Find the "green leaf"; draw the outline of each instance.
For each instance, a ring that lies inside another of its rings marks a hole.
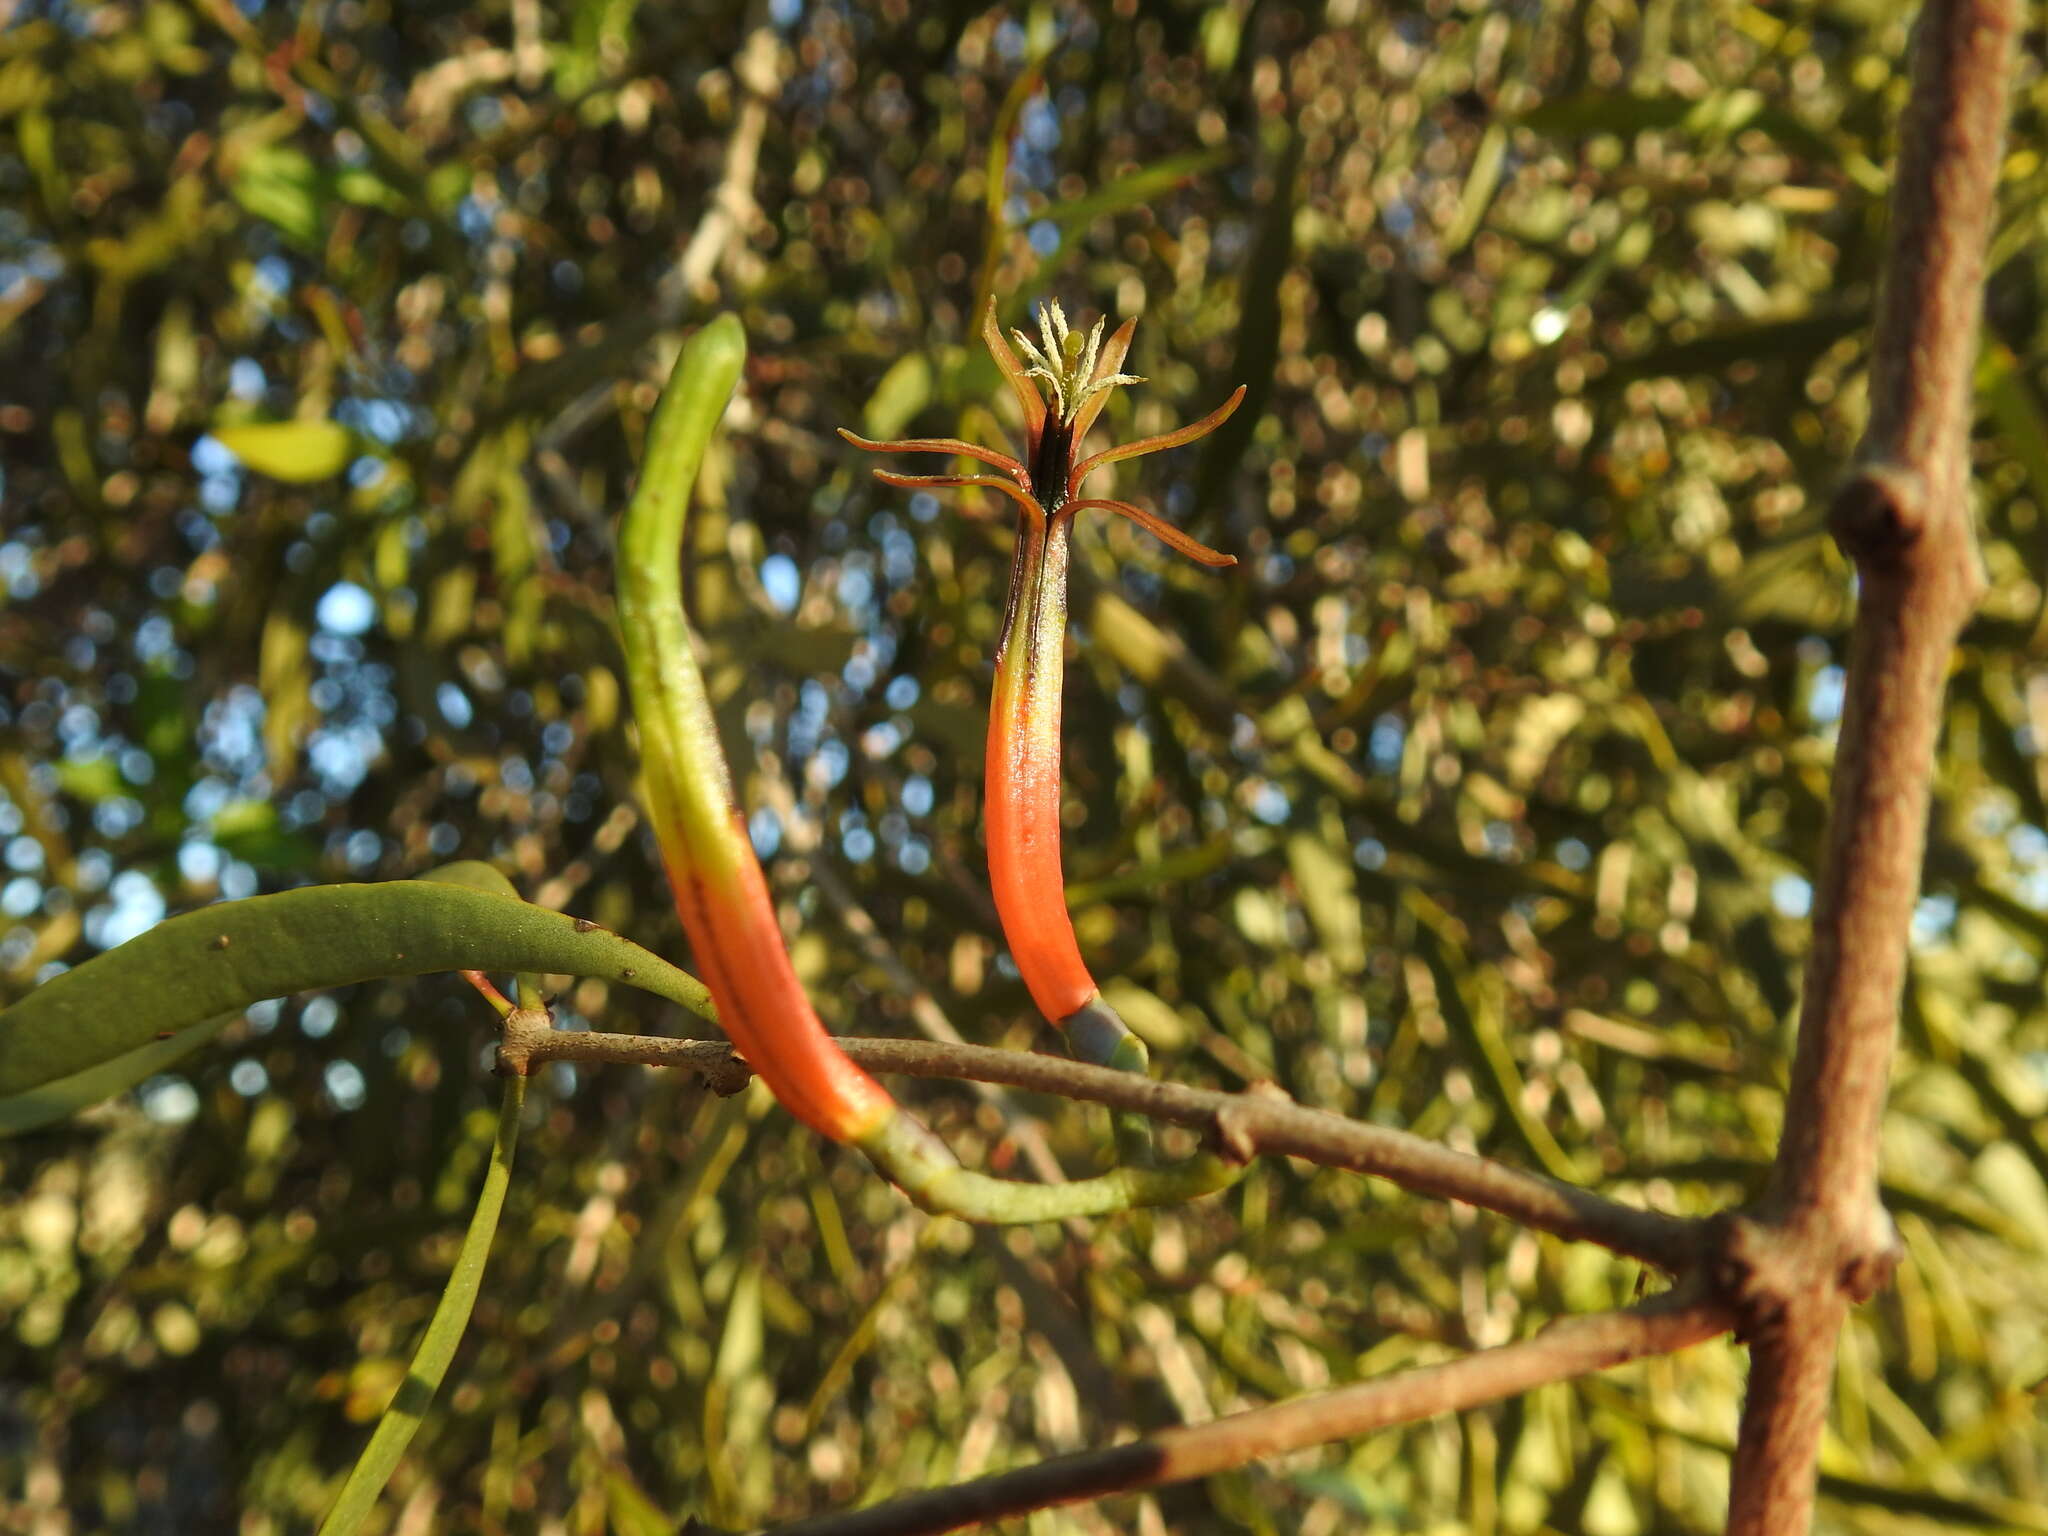
[[[2009,348],[1995,342],[1986,346],[1978,367],[1977,388],[1988,397],[1992,416],[2005,449],[2024,467],[2033,497],[2039,506],[2048,510],[2048,414],[2028,375]]]
[[[1786,320],[1732,323],[1632,356],[1617,357],[1599,381],[1602,391],[1612,391],[1640,379],[1717,372],[1732,365],[1766,360],[1773,366],[1787,366],[1805,372],[1818,357],[1841,338],[1869,323],[1868,311],[1842,307]]]
[[[245,153],[229,187],[234,198],[246,211],[268,222],[293,243],[306,248],[316,247],[322,239],[326,198],[321,172],[309,156],[297,149],[276,145],[258,145]]]
[[[1162,997],[1132,982],[1119,978],[1104,982],[1101,989],[1103,998],[1148,1046],[1170,1052],[1185,1049],[1191,1032],[1186,1022]]]
[[[1746,129],[1760,130],[1784,146],[1827,160],[1837,159],[1840,151],[1830,141],[1753,90],[1739,88],[1714,91],[1695,99],[1674,95],[1636,96],[1604,90],[1545,102],[1520,115],[1518,122],[1547,137],[1575,138],[1604,133],[1628,138],[1642,132],[1683,130],[1700,142],[1719,143]]]
[[[864,407],[863,416],[864,431],[872,439],[896,438],[932,399],[932,370],[928,359],[921,353],[910,353],[898,359],[884,374]]]
[[[94,1067],[28,1091],[0,1099],[0,1136],[16,1135],[54,1123],[117,1094],[165,1070],[211,1040],[240,1014],[227,1013],[162,1040],[155,1041]]]
[[[509,1185],[524,1099],[525,1077],[506,1078],[491,1159],[455,1265],[408,1371],[319,1530],[319,1536],[352,1536],[362,1525],[417,1430],[440,1387],[473,1309]]]
[[[1329,957],[1343,975],[1354,975],[1365,969],[1366,951],[1363,922],[1352,861],[1314,833],[1300,832],[1287,839],[1288,865],[1305,907]]]
[[[1231,156],[1227,151],[1211,150],[1168,156],[1120,177],[1086,194],[1054,203],[1031,216],[1031,223],[1041,219],[1063,226],[1080,224],[1151,202],[1186,181],[1229,162]]]
[[[359,167],[349,167],[334,173],[329,181],[333,194],[344,202],[401,214],[407,211],[409,204],[402,193],[372,171]]]
[[[346,428],[329,421],[292,421],[215,428],[211,435],[255,472],[289,483],[313,483],[340,473],[355,456],[355,435]]]
[[[229,803],[215,815],[211,829],[212,841],[230,856],[263,870],[290,871],[310,869],[319,858],[319,849],[309,838],[280,826],[276,807],[267,801],[249,799]]]
[[[378,978],[472,969],[590,976],[631,985],[675,1001],[707,1021],[716,1020],[707,992],[694,978],[605,928],[504,896],[430,880],[314,887],[207,907],[163,922],[135,939],[58,976],[0,1014],[0,1100],[58,1084],[168,1036],[177,1036],[263,999]]]
[[[604,1477],[607,1516],[614,1536],[675,1536],[676,1527],[634,1482],[622,1467],[607,1468]]]
[[[123,794],[125,790],[117,762],[111,756],[99,756],[91,758],[67,759],[57,766],[57,781],[63,791],[79,799],[95,804]]]
[[[518,891],[507,876],[491,864],[478,860],[462,860],[434,868],[417,877],[424,881],[457,886],[476,891],[519,899]]]

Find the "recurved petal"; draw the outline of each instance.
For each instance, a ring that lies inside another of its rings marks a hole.
[[[1065,510],[1077,512],[1088,509],[1102,509],[1124,516],[1178,552],[1203,565],[1218,568],[1233,566],[1238,563],[1236,557],[1213,549],[1201,543],[1156,515],[1130,503],[1111,499],[1086,499],[1069,503]]]
[[[1077,490],[1087,475],[1100,467],[1150,453],[1181,446],[1213,431],[1233,413],[1244,397],[1245,387],[1240,385],[1221,406],[1200,420],[1168,433],[1113,447],[1082,461],[1073,470],[1068,480],[1069,494]]]
[[[1009,383],[1022,409],[1026,428],[1026,449],[1024,457],[1027,461],[1035,457],[1045,418],[1045,404],[1038,390],[1031,382],[996,321],[995,305],[992,299],[984,310],[981,333],[990,354]]]
[[[1024,466],[1012,457],[997,450],[957,439],[933,438],[880,441],[866,439],[842,427],[837,429],[839,435],[854,446],[870,452],[885,453],[909,452],[918,453],[938,453],[969,457],[1001,470],[1021,480],[1027,476]]]
[[[1017,501],[1032,517],[1043,520],[1045,514],[1039,502],[1015,482],[1000,476],[905,475],[883,470],[875,470],[876,479],[893,486],[916,489],[960,488],[973,487],[998,491]]]

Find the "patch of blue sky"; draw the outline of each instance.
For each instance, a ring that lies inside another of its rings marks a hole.
[[[185,1078],[174,1076],[161,1076],[147,1081],[138,1089],[138,1097],[145,1116],[156,1124],[170,1126],[184,1125],[195,1118],[200,1108],[199,1094]]]
[[[110,901],[93,908],[84,919],[88,942],[102,949],[111,949],[148,930],[164,919],[167,909],[165,899],[152,880],[139,871],[129,870],[115,876],[109,890]]]
[[[346,796],[359,786],[382,747],[381,734],[367,722],[353,722],[343,726],[323,728],[313,733],[307,744],[307,757],[325,792],[335,798]]]
[[[1807,711],[1810,719],[1817,725],[1828,725],[1839,721],[1842,712],[1845,690],[1845,670],[1840,666],[1832,664],[1819,668],[1813,675],[1808,688]]]
[[[787,614],[794,612],[801,597],[801,574],[796,563],[790,556],[779,552],[768,555],[761,563],[759,573],[764,593],[769,603],[778,613]]]
[[[349,636],[361,635],[370,629],[376,618],[376,602],[370,591],[351,581],[338,581],[328,588],[316,603],[315,620],[322,629],[334,634]]]
[[[781,846],[783,831],[780,819],[771,808],[762,807],[755,810],[749,819],[748,826],[749,838],[757,857],[764,860],[773,857]]]
[[[301,1032],[309,1038],[320,1039],[330,1035],[340,1020],[340,1006],[331,996],[321,995],[309,999],[302,1008],[298,1022]]]
[[[365,1102],[367,1086],[363,1072],[350,1061],[336,1060],[328,1063],[323,1071],[323,1084],[329,1097],[339,1110],[347,1112],[357,1109]]]
[[[449,725],[456,729],[467,728],[474,716],[474,709],[466,693],[455,682],[443,681],[436,689],[436,706]]]
[[[1811,883],[1800,875],[1785,874],[1774,878],[1770,890],[1770,897],[1774,907],[1781,916],[1802,920],[1810,914],[1813,894]]]
[[[1276,785],[1269,781],[1264,781],[1252,788],[1249,795],[1249,808],[1256,818],[1270,825],[1280,825],[1286,821],[1291,811],[1291,803],[1287,795]]]
[[[923,774],[911,774],[902,782],[901,801],[906,811],[913,816],[923,816],[929,814],[935,802],[935,793],[931,781]]]

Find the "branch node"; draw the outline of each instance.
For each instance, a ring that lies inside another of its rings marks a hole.
[[[1710,1278],[1717,1295],[1735,1310],[1738,1319],[1736,1336],[1751,1347],[1769,1341],[1782,1327],[1797,1280],[1787,1262],[1780,1228],[1736,1211],[1716,1222],[1721,1237],[1718,1254],[1711,1265]]]
[[[495,1071],[502,1076],[528,1076],[535,1052],[553,1031],[552,1015],[545,1009],[514,1008],[502,1021]]]
[[[1876,462],[1860,466],[1836,492],[1829,513],[1829,528],[1843,551],[1861,566],[1896,567],[1924,532],[1930,511],[1927,485],[1919,472],[1898,463]]]
[[[1873,1201],[1869,1217],[1846,1234],[1794,1214],[1790,1220],[1733,1212],[1715,1222],[1719,1248],[1709,1267],[1709,1278],[1719,1298],[1738,1313],[1737,1337],[1750,1346],[1769,1346],[1783,1335],[1792,1317],[1809,1318],[1817,1306],[1865,1302],[1888,1284],[1902,1257],[1902,1243],[1888,1214]]]
[[[729,1098],[745,1090],[753,1076],[752,1068],[735,1053],[729,1050],[721,1057],[701,1062],[696,1066],[702,1084],[719,1098]]]
[[[1233,1103],[1219,1106],[1212,1115],[1212,1128],[1220,1156],[1237,1165],[1249,1164],[1258,1154],[1258,1143],[1248,1123],[1249,1114],[1244,1106]]]
[[[1873,1201],[1869,1217],[1858,1237],[1865,1246],[1848,1255],[1839,1268],[1837,1283],[1841,1291],[1854,1303],[1863,1303],[1888,1286],[1903,1257],[1903,1244],[1895,1224],[1881,1205]]]

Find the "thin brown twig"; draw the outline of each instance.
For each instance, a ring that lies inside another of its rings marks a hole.
[[[771,27],[759,26],[750,35],[732,71],[744,94],[727,148],[721,180],[676,267],[673,279],[683,298],[707,301],[716,295],[710,279],[720,262],[761,215],[753,190],[763,138],[783,82],[785,50]]]
[[[1723,1304],[1671,1293],[1621,1311],[1564,1320],[1529,1338],[1448,1361],[1217,1419],[1203,1425],[1178,1427],[1123,1445],[1080,1453],[855,1511],[819,1516],[776,1528],[775,1536],[928,1536],[1038,1509],[1210,1475],[1268,1457],[1480,1405],[1643,1357],[1671,1353],[1729,1331],[1735,1314]]]
[[[1870,370],[1871,421],[1851,475],[1831,507],[1832,531],[1857,566],[1860,588],[1796,1054],[1771,1191],[1755,1213],[1732,1220],[1720,1273],[1754,1353],[1732,1474],[1729,1536],[1797,1536],[1811,1525],[1817,1456],[1835,1367],[1837,1336],[1849,1308],[1889,1280],[1898,1243],[1877,1196],[1877,1156],[1912,914],[1920,889],[1934,752],[1953,647],[1984,585],[1968,501],[1968,440],[1986,247],[1995,207],[2018,9],[2013,0],[1928,0],[1915,30],[1913,88],[1902,125],[1888,256]]]
[[[966,1043],[930,992],[903,963],[882,935],[874,920],[823,857],[822,850],[814,847],[809,854],[812,879],[828,904],[832,906],[869,960],[884,970],[907,1001],[913,1021],[927,1038],[942,1045]],[[1065,1178],[1040,1122],[1013,1102],[999,1086],[976,1080],[975,1091],[1002,1114],[1009,1133],[1037,1178],[1048,1183]]]
[[[841,1038],[838,1043],[857,1064],[879,1073],[985,1082],[1123,1109],[1207,1132],[1234,1158],[1280,1155],[1381,1177],[1406,1189],[1487,1209],[1542,1231],[1600,1245],[1676,1274],[1704,1256],[1707,1227],[1701,1222],[1627,1206],[1602,1196],[1402,1132],[1295,1104],[1274,1092],[1229,1093],[1174,1084],[1056,1057],[970,1045],[907,1040]],[[726,1042],[541,1029],[518,1031],[509,1019],[500,1063],[509,1071],[550,1060],[591,1060],[684,1068],[707,1075],[745,1070]]]
[[[929,1040],[962,1045],[964,1039],[927,988],[911,972],[888,943],[872,917],[826,858],[819,825],[800,803],[780,761],[765,753],[759,763],[771,805],[785,828],[791,850],[807,860],[810,879],[872,964],[882,968],[908,1003],[912,1020]],[[1042,1182],[1061,1182],[1065,1177],[1040,1123],[1013,1102],[999,1086],[977,1081],[975,1092],[1003,1116],[1008,1132],[1036,1176]]]

